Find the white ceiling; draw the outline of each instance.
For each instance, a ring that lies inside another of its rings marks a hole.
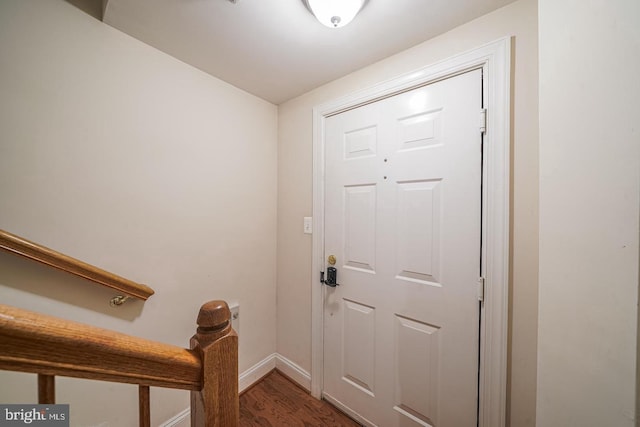
[[[309,13],[301,0],[238,0],[236,5],[227,0],[108,0],[103,18],[104,22],[150,45],[229,83],[275,104],[281,103],[337,78],[410,47],[507,4],[515,0],[370,0],[351,24],[339,29],[325,28]]]

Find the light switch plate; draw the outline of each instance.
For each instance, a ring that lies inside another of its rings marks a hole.
[[[306,234],[312,234],[312,217],[304,217],[304,223],[303,232]]]

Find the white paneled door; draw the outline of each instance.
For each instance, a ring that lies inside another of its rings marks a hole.
[[[482,76],[480,70],[475,70],[329,117],[325,125],[325,257],[335,256],[338,287],[324,286],[324,365],[323,396],[370,424],[385,427],[403,426],[468,427],[477,426],[479,347],[479,283],[481,259],[481,219],[482,139],[480,122],[482,102]]]

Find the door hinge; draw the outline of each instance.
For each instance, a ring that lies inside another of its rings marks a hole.
[[[480,302],[483,302],[484,300],[485,288],[485,278],[483,277],[479,277],[478,282],[478,298]]]
[[[487,109],[483,108],[480,112],[480,129],[481,133],[486,133],[487,131]]]

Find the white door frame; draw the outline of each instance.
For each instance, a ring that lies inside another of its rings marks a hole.
[[[314,218],[312,260],[312,345],[311,394],[320,399],[323,387],[323,287],[320,282],[320,271],[324,271],[324,180],[325,176],[324,159],[325,144],[324,139],[325,119],[340,112],[474,69],[483,68],[483,106],[487,111],[486,123],[487,131],[484,136],[483,175],[482,272],[485,279],[484,301],[481,311],[480,354],[479,427],[504,427],[506,414],[507,340],[509,256],[510,156],[510,120],[511,38],[505,37],[494,42],[415,71],[392,79],[313,108],[313,214]]]

